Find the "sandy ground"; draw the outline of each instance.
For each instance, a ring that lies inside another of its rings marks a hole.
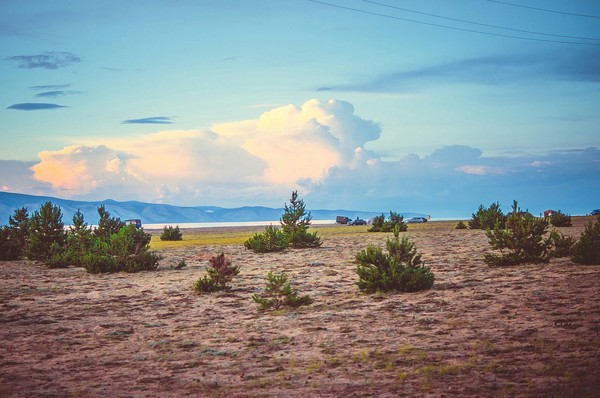
[[[0,262],[0,397],[295,397],[496,396],[591,397],[600,395],[600,266],[581,266],[560,258],[548,264],[491,269],[482,262],[482,254],[490,249],[483,231],[453,230],[454,223],[432,223],[410,226],[407,233],[437,277],[433,290],[416,293],[362,295],[356,286],[354,254],[371,243],[383,246],[387,235],[363,232],[326,237],[322,248],[256,255],[240,245],[198,245],[161,251],[164,258],[158,271],[135,274],[88,275],[82,268],[52,269],[28,261]],[[268,270],[285,271],[301,294],[311,295],[315,304],[290,311],[260,312],[250,295],[263,291]],[[203,274],[207,259],[223,251],[242,269],[229,292],[199,296],[190,287]],[[579,237],[584,220],[578,218],[574,227],[561,229],[564,233]],[[189,266],[180,271],[170,268],[184,258]]]

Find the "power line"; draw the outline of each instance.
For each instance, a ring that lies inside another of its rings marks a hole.
[[[378,13],[340,5],[325,2],[317,0],[305,0],[314,3],[336,8],[352,11],[364,14],[376,16],[390,19],[399,20],[424,25],[447,29],[493,36],[517,39],[542,42],[558,43],[563,44],[583,45],[598,46],[600,43],[581,42],[556,40],[519,36],[497,33],[481,31],[445,25],[414,20],[391,15]]]
[[[488,1],[502,4],[511,6],[524,8],[547,12],[574,16],[600,19],[600,16],[593,15],[587,14],[582,14],[560,11],[547,9],[529,6],[502,1],[496,0],[488,0]]]
[[[600,38],[584,37],[563,35],[525,30],[513,28],[505,27],[497,25],[488,24],[455,18],[424,12],[409,9],[386,4],[374,1],[368,0],[359,0],[361,1],[372,4],[399,10],[412,13],[438,18],[470,24],[487,27],[512,31],[531,34],[541,35],[546,36],[567,38],[572,39],[595,40],[600,40]]]

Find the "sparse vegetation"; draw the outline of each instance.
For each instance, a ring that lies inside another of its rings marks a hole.
[[[492,248],[500,251],[500,254],[496,253],[488,253],[484,254],[484,261],[491,266],[504,266],[521,264],[526,263],[543,263],[549,261],[549,255],[548,251],[550,242],[544,239],[548,226],[548,222],[541,218],[537,218],[522,212],[518,209],[517,201],[513,201],[513,211],[508,216],[506,223],[506,227],[502,228],[500,222],[497,222],[494,228],[486,231],[486,235]]]
[[[240,266],[232,266],[232,261],[226,257],[224,253],[220,253],[219,255],[211,257],[209,261],[210,266],[206,267],[207,274],[197,280],[193,285],[193,289],[200,293],[209,293],[231,289],[228,285],[232,280],[240,271]]]
[[[180,230],[178,225],[174,227],[170,226],[164,226],[163,231],[160,237],[161,241],[179,241],[183,239],[183,236]]]
[[[575,263],[588,265],[595,264],[600,264],[600,215],[598,215],[594,224],[590,221],[586,226],[579,239],[573,246],[571,258]]]
[[[297,291],[292,288],[285,273],[276,274],[270,271],[267,276],[267,284],[263,294],[259,295],[255,294],[252,297],[255,302],[259,305],[260,310],[274,309],[276,310],[285,307],[290,307],[294,308],[305,305],[310,305],[313,301],[308,295],[299,296]]]
[[[430,269],[424,265],[412,242],[405,236],[400,241],[399,234],[399,228],[395,228],[393,239],[388,238],[386,242],[387,254],[384,254],[381,248],[370,244],[366,249],[356,254],[357,267],[356,271],[359,276],[358,286],[360,290],[366,293],[386,292],[390,291],[413,292],[431,288],[434,281],[434,276]]]
[[[408,225],[404,223],[403,216],[395,212],[391,211],[390,212],[389,218],[386,220],[383,213],[379,216],[374,217],[372,221],[372,227],[367,231],[372,232],[391,232],[397,229],[401,232],[407,231]]]
[[[556,230],[552,230],[548,236],[547,241],[549,244],[549,253],[550,257],[560,258],[561,257],[567,257],[570,255],[577,240],[571,236],[567,236],[560,232]]]

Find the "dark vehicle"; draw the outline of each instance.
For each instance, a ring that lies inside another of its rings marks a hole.
[[[140,219],[127,219],[129,220],[124,220],[125,224],[128,225],[133,225],[138,229],[142,227],[142,223]]]
[[[348,224],[349,218],[345,216],[337,216],[336,219],[336,223],[339,224]]]
[[[424,223],[428,221],[427,218],[423,217],[413,217],[405,221],[407,224],[414,223]]]
[[[550,210],[546,210],[543,212],[544,218],[549,218],[554,216],[554,215],[558,213],[554,210],[548,209]]]
[[[596,209],[592,211],[591,214],[591,215],[595,216],[600,214],[600,209]]]
[[[348,225],[353,225],[351,226],[360,225],[367,225],[367,222],[364,220],[357,217],[355,220],[348,222]]]

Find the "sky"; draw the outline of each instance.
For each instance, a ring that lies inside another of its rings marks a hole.
[[[536,215],[548,208],[579,216],[600,207],[600,1],[513,0],[424,0],[417,2],[401,0],[203,0],[91,1],[1,0],[0,9],[0,190],[78,200],[131,200],[187,206],[282,206],[296,189],[309,209],[421,212],[436,218],[464,217],[496,201],[507,211],[514,201]]]

